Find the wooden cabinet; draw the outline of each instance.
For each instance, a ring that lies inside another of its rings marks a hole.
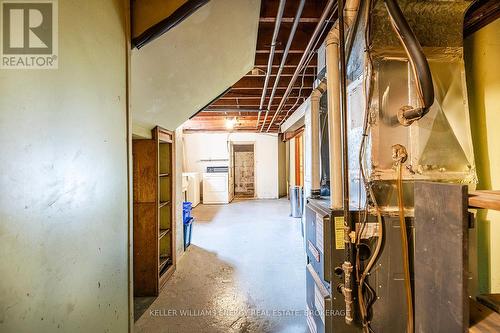
[[[133,140],[133,155],[134,231],[133,239],[134,249],[134,296],[157,296],[165,283],[175,270],[175,216],[174,205],[175,201],[174,190],[174,136],[172,132],[156,127],[153,131],[153,139],[143,139]]]

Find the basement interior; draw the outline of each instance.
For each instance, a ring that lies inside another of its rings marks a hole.
[[[422,333],[500,332],[500,65],[500,0],[129,0],[0,0],[1,52],[0,83],[0,332],[275,333]]]

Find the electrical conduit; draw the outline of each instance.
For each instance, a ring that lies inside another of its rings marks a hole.
[[[261,116],[261,114],[267,92],[267,88],[271,74],[272,70],[272,66],[276,47],[276,43],[281,24],[282,19],[284,11],[286,0],[280,0],[279,6],[272,38],[270,52],[268,60],[267,69],[264,85],[261,97],[258,115],[257,123],[256,127],[258,128]],[[269,108],[266,112],[265,119],[267,119]],[[275,81],[279,79],[277,77]]]

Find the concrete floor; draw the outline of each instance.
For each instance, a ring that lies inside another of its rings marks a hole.
[[[246,332],[252,333],[267,332],[299,333],[307,332],[305,314],[305,257],[301,232],[300,219],[288,218],[289,210],[288,200],[256,200],[236,201],[228,205],[200,205],[193,210],[196,221],[194,226],[192,244],[178,262],[177,271],[168,282],[160,295],[136,322],[135,327],[136,332],[163,332],[182,333],[205,332],[209,333]],[[151,300],[143,299],[142,304],[147,306]]]

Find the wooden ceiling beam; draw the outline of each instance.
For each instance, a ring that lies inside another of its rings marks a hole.
[[[267,63],[265,64],[255,64],[254,67],[266,70],[267,68]],[[290,64],[286,64],[282,67],[293,69],[293,71],[295,71],[296,65]],[[281,66],[277,64],[273,64],[272,67],[273,72],[277,71],[277,67],[278,68]],[[316,64],[308,64],[307,68],[317,69],[317,68]]]
[[[204,109],[204,111],[232,110],[237,111],[241,111],[246,109],[251,110],[257,110],[259,109],[259,105],[258,103],[252,104],[241,104],[237,105],[235,104],[231,104],[228,100],[226,105],[219,103],[215,104],[215,103]],[[291,101],[287,103],[282,107],[289,107],[295,104],[295,101]],[[279,103],[273,103],[271,106],[272,110],[278,107]]]
[[[305,50],[316,27],[318,23],[300,23],[298,26],[291,45],[291,50]],[[270,50],[275,24],[265,23],[260,23],[256,46],[256,50]],[[280,51],[284,50],[290,34],[292,26],[292,23],[282,23],[276,41],[276,49]]]
[[[184,127],[183,132],[187,134],[192,133],[201,133],[205,132],[216,133],[228,133],[227,129],[223,128],[217,128],[201,129],[197,129],[185,128]],[[247,128],[236,128],[230,131],[233,132],[252,133],[259,132],[259,130],[254,126]],[[277,128],[273,130],[270,130],[270,133],[278,133],[279,128]]]
[[[216,102],[211,104],[207,109],[222,109],[220,108],[226,109],[230,108],[237,109],[243,109],[248,108],[246,109],[251,109],[253,108],[258,109],[260,102],[258,101],[253,102],[253,101],[248,102],[248,100],[244,100],[239,103],[238,104],[230,100],[220,100]],[[275,108],[279,106],[279,101],[277,102],[273,101],[271,108]],[[292,101],[285,104],[284,107],[293,105],[294,101],[292,99]]]
[[[232,86],[233,89],[242,88],[246,88],[250,87],[262,89],[264,85],[265,81],[265,77],[259,77],[245,76],[237,82]],[[279,81],[280,88],[287,88],[292,77],[281,77]],[[304,87],[308,86],[312,87],[313,83],[313,78],[309,76],[304,78]],[[270,77],[268,86],[272,89],[273,85],[275,81],[276,77]],[[301,80],[302,79],[298,78],[293,86],[301,86]]]
[[[302,17],[299,19],[299,23],[315,23],[319,22],[319,18],[317,17]],[[272,17],[260,17],[259,22],[260,23],[270,23],[274,24],[276,21],[276,17],[274,16]],[[288,23],[293,23],[294,21],[294,17],[283,17],[281,22]]]
[[[306,1],[303,11],[301,16],[306,18],[310,17],[319,18],[328,0],[315,0],[313,1]],[[278,10],[279,4],[279,0],[266,0],[261,2],[261,6],[260,17],[275,17]],[[287,1],[285,5],[283,17],[294,17],[296,13],[299,3],[299,1]]]
[[[238,132],[256,132],[257,119],[270,49],[279,3],[279,0],[262,0],[255,59],[255,68],[261,71],[251,71],[239,81],[220,98],[187,123],[184,132],[193,132],[208,131],[215,132],[227,132],[224,121],[228,117],[236,117],[238,122],[233,131]],[[328,0],[316,0],[306,2],[295,36],[291,46],[271,108],[266,125],[266,129],[280,103],[299,62]],[[303,88],[299,97],[299,90],[302,85],[302,75],[295,83],[291,93],[286,100],[281,113],[277,117],[276,121],[271,127],[270,132],[279,132],[279,124],[285,117],[288,110],[292,113],[311,92],[317,69],[317,57],[313,56],[305,71]],[[265,106],[269,102],[269,98],[290,32],[299,3],[298,1],[287,1],[285,7],[281,27],[278,35],[276,52],[272,66],[269,85],[267,89],[268,93],[265,99]],[[263,116],[259,122],[263,122]]]
[[[304,49],[290,49],[289,52],[289,54],[300,53],[301,55],[304,51]],[[261,53],[262,54],[269,54],[270,52],[270,50],[268,49],[257,49],[256,52],[257,54]],[[275,49],[275,54],[280,54],[284,53],[284,50],[282,49],[277,49],[276,51]]]
[[[226,127],[225,117],[216,117],[212,119],[207,119],[204,117],[200,118],[194,118],[185,123],[183,126],[184,129],[199,130],[213,129],[222,130],[227,130]],[[237,129],[241,129],[245,128],[250,129],[256,129],[256,119],[245,119],[242,117],[237,117],[237,122],[234,128]],[[272,126],[278,128],[277,124]]]
[[[261,94],[261,93],[257,91],[253,90],[239,91],[234,91],[230,90],[224,95],[219,99],[241,99],[239,100],[248,99],[258,99],[260,102]],[[307,88],[309,89],[303,89],[303,91],[301,95],[303,96],[307,95],[308,91],[310,95],[311,88]],[[298,95],[298,91],[293,90],[290,94],[291,97],[297,97]],[[276,94],[274,99],[279,99],[283,97],[283,95],[281,94]],[[266,99],[270,98],[267,95]]]
[[[285,65],[291,66],[296,68],[300,61],[303,54],[293,53],[292,54],[288,54],[287,59]],[[260,53],[255,54],[255,66],[267,66],[268,60],[268,54]],[[273,65],[279,66],[281,62],[281,58],[282,58],[280,54],[276,54],[273,60]],[[312,66],[316,67],[317,63],[317,57],[314,55],[308,65],[308,66]]]
[[[231,89],[231,91],[233,91],[237,93],[241,92],[245,92],[248,90],[257,90],[262,91],[262,87],[256,86],[247,86],[249,87],[243,86],[236,86]],[[284,92],[287,88],[287,86],[281,86],[281,83],[279,87],[277,87],[277,92],[280,93]],[[300,82],[291,88],[293,90],[300,90],[301,86],[299,86]],[[312,89],[311,86],[304,86],[301,90],[308,89],[308,90]],[[272,87],[266,89],[269,96],[272,90]]]
[[[258,67],[255,67],[259,70],[253,72],[256,74],[253,74],[251,70],[246,76],[249,77],[265,77],[267,68],[266,66],[262,66]],[[282,77],[293,76],[294,72],[295,72],[295,68],[289,67],[284,67],[281,75]],[[313,67],[310,66],[306,68],[305,72],[305,76],[316,76],[316,67],[312,66]],[[270,76],[275,77],[277,73],[277,67],[273,67],[273,69]]]
[[[203,122],[220,121],[225,121],[226,118],[229,118],[236,117],[238,122],[254,121],[257,117],[257,115],[253,116],[240,115],[236,114],[229,115],[208,115],[204,114],[192,119],[192,121],[195,121],[199,123]]]

